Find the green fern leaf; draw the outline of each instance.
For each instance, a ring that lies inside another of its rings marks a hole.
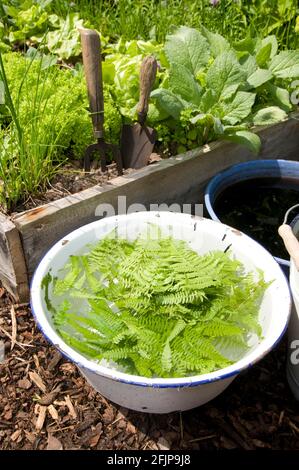
[[[258,317],[258,312],[265,290],[269,284],[265,283],[262,273],[246,273],[241,263],[231,258],[229,253],[215,251],[201,256],[190,248],[186,242],[168,236],[164,237],[161,228],[149,223],[146,233],[141,233],[134,242],[119,238],[116,230],[89,248],[89,252],[79,256],[72,256],[57,278],[48,275],[43,284],[47,303],[51,307],[54,323],[59,333],[68,344],[85,356],[97,360],[111,361],[113,367],[118,366],[129,373],[152,377],[179,377],[209,372],[226,366],[241,357],[248,349],[248,339],[254,335],[260,336],[262,332]]]

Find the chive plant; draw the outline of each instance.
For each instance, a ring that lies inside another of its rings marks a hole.
[[[30,195],[34,195],[39,190],[45,188],[55,169],[53,159],[57,137],[53,136],[51,130],[51,125],[43,127],[43,120],[49,112],[47,104],[48,100],[45,96],[47,80],[54,79],[51,72],[42,77],[42,60],[29,59],[23,70],[23,78],[20,83],[19,88],[15,96],[12,95],[4,64],[3,58],[0,53],[0,79],[3,84],[4,94],[5,118],[2,122],[0,133],[0,204],[3,211],[12,211],[18,202]],[[33,66],[37,68],[37,81],[27,81],[30,70]],[[63,103],[57,103],[56,109],[52,110],[53,118]]]
[[[43,191],[58,168],[65,162],[74,159],[81,159],[86,148],[93,140],[92,122],[89,115],[86,88],[82,67],[62,67],[53,56],[40,54],[36,49],[30,48],[25,57],[21,53],[9,52],[1,57],[0,90],[4,104],[0,105],[0,209],[11,213],[19,203],[23,203],[27,198]],[[122,123],[121,116],[108,89],[104,91],[105,107],[105,132],[110,141],[116,144],[119,138]]]

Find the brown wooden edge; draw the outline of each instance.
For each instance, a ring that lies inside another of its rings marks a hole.
[[[3,286],[12,294],[16,301],[20,303],[28,301],[29,295],[28,277],[24,254],[19,231],[11,220],[3,214],[0,214],[0,275]]]

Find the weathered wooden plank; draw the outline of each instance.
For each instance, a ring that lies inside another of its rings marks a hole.
[[[27,272],[24,255],[19,232],[16,227],[10,219],[2,214],[0,214],[0,278],[3,284],[11,293],[17,301],[22,302],[27,301],[29,293]]]
[[[148,208],[150,204],[173,203],[198,203],[202,201],[204,188],[211,177],[235,163],[251,160],[256,158],[252,153],[243,147],[228,142],[218,141],[199,149],[171,158],[116,179],[102,187],[96,186],[78,193],[29,211],[16,215],[13,220],[20,232],[22,240],[29,277],[31,277],[39,261],[46,251],[58,240],[71,231],[98,218],[95,213],[99,204],[111,204],[118,214],[118,196],[126,196],[127,207],[132,204],[137,203],[143,204]],[[299,122],[294,118],[276,125],[258,131],[262,141],[262,150],[258,158],[276,159],[281,158],[293,160],[298,160],[299,136]]]

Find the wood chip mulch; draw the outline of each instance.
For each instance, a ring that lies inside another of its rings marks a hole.
[[[4,289],[0,286],[0,346],[5,343],[5,358],[0,365],[0,449],[105,449],[114,450],[121,449],[184,450],[199,449],[203,450],[226,449],[251,449],[264,448],[283,450],[299,450],[299,403],[295,401],[288,387],[285,374],[286,348],[285,341],[257,365],[239,376],[220,396],[204,406],[187,412],[162,415],[150,415],[127,410],[108,401],[89,386],[74,364],[63,358],[55,348],[49,345],[37,328],[28,306],[13,304]]]

